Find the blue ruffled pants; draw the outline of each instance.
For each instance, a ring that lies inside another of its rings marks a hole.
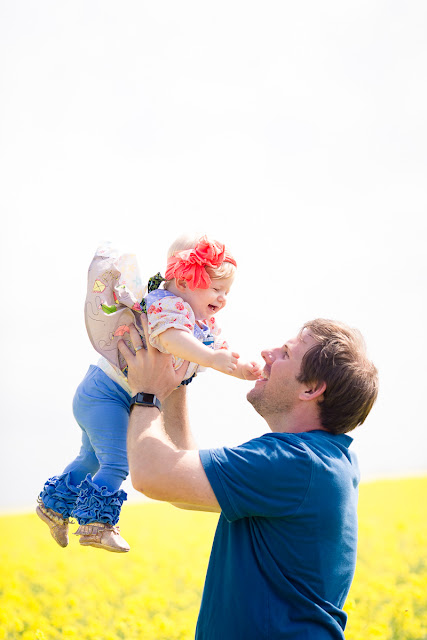
[[[126,444],[129,411],[131,396],[100,369],[92,364],[85,377],[77,389],[73,402],[74,415],[82,431],[82,445],[78,456],[66,467],[61,475],[48,479],[40,495],[43,504],[66,518],[74,516],[80,525],[92,522],[102,522],[114,525],[118,522],[122,504],[128,495],[119,488],[128,475],[128,466]]]

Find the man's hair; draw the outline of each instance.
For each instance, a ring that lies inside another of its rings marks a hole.
[[[323,427],[334,434],[346,433],[364,422],[370,411],[378,395],[378,372],[373,363],[368,359],[364,339],[359,331],[339,322],[325,319],[316,319],[305,324],[301,331],[305,329],[316,340],[316,344],[307,351],[303,357],[300,372],[297,380],[304,384],[326,383],[326,389],[319,404],[320,420]]]

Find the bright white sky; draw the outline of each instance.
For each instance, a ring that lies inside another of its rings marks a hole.
[[[315,317],[335,317],[361,329],[380,374],[381,395],[366,424],[353,433],[363,478],[427,471],[427,422],[424,410],[427,344],[425,326],[427,114],[427,4],[422,1],[287,1],[145,2],[15,0],[0,6],[0,131],[1,269],[3,274],[2,355],[2,492],[0,509],[31,508],[46,477],[59,473],[77,453],[81,436],[70,411],[74,390],[95,356],[84,330],[83,313],[87,268],[97,243],[108,238],[136,251],[144,277],[164,269],[166,248],[181,231],[207,231],[229,245],[240,265],[227,309],[219,316],[227,342],[244,357],[256,358],[262,348],[277,345],[294,335],[305,320]],[[200,447],[240,443],[267,430],[245,399],[249,384],[209,370],[189,387],[192,424]],[[124,488],[137,497],[127,481]]]

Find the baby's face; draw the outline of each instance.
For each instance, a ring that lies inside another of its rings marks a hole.
[[[192,307],[196,320],[206,320],[212,317],[226,305],[227,297],[233,282],[233,277],[228,278],[212,279],[209,289],[196,289],[192,292],[188,287],[181,297]]]

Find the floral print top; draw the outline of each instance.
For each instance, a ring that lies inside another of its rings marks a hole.
[[[158,336],[169,328],[173,328],[191,333],[197,339],[207,346],[214,349],[228,348],[227,342],[220,337],[221,331],[214,317],[202,323],[197,323],[191,306],[181,298],[164,289],[157,289],[149,294],[145,299],[146,303],[149,335],[149,342],[161,352],[168,353],[161,344]],[[184,380],[188,379],[196,373],[206,368],[194,363],[189,364]],[[179,368],[183,362],[182,358],[174,357],[174,369]]]

